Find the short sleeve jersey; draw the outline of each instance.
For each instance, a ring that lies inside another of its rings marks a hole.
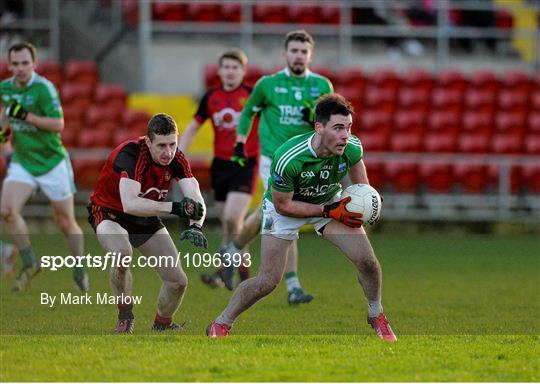
[[[12,142],[13,146],[13,160],[21,165],[32,175],[37,176],[47,173],[65,158],[67,153],[63,146],[58,132],[52,132],[41,129],[27,122],[18,119],[10,118],[9,123],[11,127],[13,136]],[[13,77],[6,79],[0,83],[0,93],[2,106],[6,108],[15,101],[21,104],[26,110],[39,116],[55,118],[62,118],[63,114],[57,90],[51,82],[35,72],[26,86],[20,88],[16,86]]]
[[[246,135],[250,129],[250,123],[253,115],[260,112],[259,135],[262,155],[273,157],[277,148],[294,136],[314,131],[309,123],[303,120],[302,109],[307,108],[314,108],[315,102],[320,96],[334,91],[331,83],[327,78],[307,70],[305,77],[297,77],[290,74],[287,68],[275,74],[265,76],[257,82],[240,118],[238,129],[239,134]]]
[[[273,159],[270,170],[269,185],[264,197],[272,202],[271,188],[281,192],[294,192],[293,200],[301,201],[314,204],[322,204],[328,201],[336,194],[341,191],[341,181],[347,174],[350,168],[361,160],[363,156],[362,146],[357,136],[351,136],[343,154],[325,158],[318,158],[311,144],[314,133],[309,133],[292,138],[278,149]]]
[[[194,117],[201,124],[206,120],[210,118],[214,132],[214,156],[219,159],[224,160],[230,160],[233,155],[236,138],[236,131],[241,112],[245,105],[253,88],[243,84],[231,91],[225,91],[222,86],[209,89],[202,98]],[[245,148],[246,153],[248,157],[256,157],[259,153],[259,142],[257,129],[253,129],[248,137]]]
[[[143,137],[120,144],[109,156],[99,175],[96,187],[92,194],[90,199],[93,204],[123,212],[123,208],[120,197],[119,188],[120,179],[125,177],[141,183],[140,197],[158,201],[164,200],[168,193],[171,179],[176,180],[193,177],[189,163],[183,153],[177,150],[174,158],[170,164],[166,166],[159,165],[153,161],[149,150]]]

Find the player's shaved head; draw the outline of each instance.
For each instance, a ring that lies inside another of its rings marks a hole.
[[[156,135],[169,135],[173,133],[177,133],[178,131],[176,123],[172,117],[164,113],[160,113],[153,116],[148,123],[147,128],[147,135],[152,142]]]
[[[224,59],[230,59],[238,61],[241,65],[245,67],[247,65],[248,59],[246,55],[241,49],[237,48],[232,48],[221,55],[219,59],[219,66],[222,66],[223,64]]]
[[[332,115],[336,115],[337,114],[345,116],[351,115],[354,113],[354,109],[351,103],[338,93],[332,93],[321,96],[317,101],[315,107],[315,112],[314,121],[318,122],[324,126],[328,123]]]
[[[313,49],[315,44],[313,37],[306,31],[302,29],[303,30],[296,30],[288,32],[285,38],[284,47],[286,51],[288,47],[288,46],[291,41],[306,42],[311,46],[311,49]]]
[[[29,51],[33,62],[34,61],[36,60],[37,53],[36,49],[31,43],[27,42],[23,42],[23,43],[12,44],[8,50],[8,61],[11,61],[11,53],[14,52],[18,52],[26,49],[27,50]]]

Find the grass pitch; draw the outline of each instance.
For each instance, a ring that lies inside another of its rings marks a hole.
[[[134,293],[143,296],[143,303],[135,308],[136,326],[134,336],[113,335],[116,313],[113,305],[56,306],[48,308],[39,304],[40,293],[75,292],[69,271],[45,272],[36,279],[29,292],[16,296],[9,292],[10,281],[0,280],[0,381],[539,381],[540,323],[540,241],[532,236],[391,235],[374,233],[371,239],[383,267],[383,305],[400,341],[392,344],[382,342],[375,337],[365,320],[365,303],[352,266],[331,244],[313,235],[304,235],[299,242],[301,258],[299,271],[303,286],[316,297],[312,303],[296,307],[287,306],[284,285],[240,317],[229,339],[211,340],[202,335],[207,324],[224,308],[230,295],[229,291],[208,289],[199,281],[200,268],[185,269],[191,281],[183,303],[175,319],[186,324],[183,334],[153,334],[149,332],[155,311],[155,298],[159,289],[159,280],[151,269],[134,270]],[[43,254],[65,253],[62,239],[48,236],[33,240],[36,250]],[[106,272],[91,270],[92,292],[109,292]],[[93,237],[88,237],[87,248],[95,254],[103,253]],[[251,247],[257,265],[259,241]],[[194,252],[193,248],[181,244],[180,252]],[[218,236],[214,233],[210,242],[217,248]]]

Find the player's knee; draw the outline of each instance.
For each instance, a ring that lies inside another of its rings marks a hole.
[[[0,210],[0,215],[2,219],[5,223],[9,223],[10,222],[14,219],[11,208],[2,206]]]
[[[272,291],[276,289],[279,284],[280,280],[280,278],[275,276],[267,275],[264,278],[260,279],[259,287],[259,291],[260,291],[262,295],[267,295],[271,293]]]
[[[240,229],[240,218],[236,217],[227,216],[223,219],[225,220],[225,224],[229,233],[236,235],[239,233]]]
[[[379,264],[376,259],[363,259],[365,260],[360,260],[357,264],[359,271],[363,273],[363,274],[370,275],[378,273],[380,268]]]
[[[188,284],[188,280],[186,275],[184,274],[180,274],[182,275],[177,276],[174,280],[166,282],[169,289],[177,293],[183,293],[186,289]]]

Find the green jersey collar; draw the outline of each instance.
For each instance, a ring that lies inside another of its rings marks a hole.
[[[24,86],[20,88],[27,88],[31,86],[35,80],[37,75],[36,72],[32,72],[32,75],[29,81],[29,82]],[[15,81],[15,77],[14,75],[11,79],[11,84],[16,87]]]
[[[308,147],[313,156],[316,158],[318,157],[312,146],[312,141],[315,135],[315,133],[311,135],[308,140]]]
[[[305,78],[307,79],[311,74],[311,70],[310,72],[309,68],[306,68],[304,75],[304,76],[297,78]],[[285,67],[282,72],[286,75],[286,76],[291,77],[291,74],[288,67]],[[296,75],[295,77],[297,77]]]

